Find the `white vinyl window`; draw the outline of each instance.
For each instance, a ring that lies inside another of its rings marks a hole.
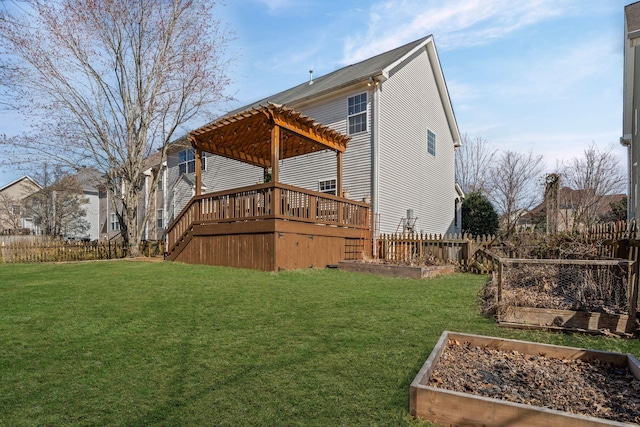
[[[435,133],[428,129],[427,132],[427,152],[432,155],[435,156],[436,152],[436,137]]]
[[[337,184],[336,183],[336,179],[331,179],[329,180],[319,181],[318,187],[320,192],[329,194],[336,195]]]
[[[158,175],[157,186],[157,190],[163,190],[163,183],[164,175],[164,171],[160,171]]]
[[[367,92],[347,98],[348,100],[348,133],[349,135],[367,131]]]
[[[111,219],[110,223],[111,227],[111,231],[119,231],[120,229],[120,224],[118,220],[117,216],[115,213],[111,213]]]
[[[163,229],[164,227],[163,209],[158,209],[157,212],[156,216],[157,226],[158,229]]]

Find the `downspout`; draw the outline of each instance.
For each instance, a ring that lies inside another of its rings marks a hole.
[[[162,175],[163,185],[162,195],[163,201],[163,227],[162,232],[165,238],[165,249],[168,243],[168,239],[166,233],[167,226],[168,210],[168,189],[167,185],[168,177],[167,179],[168,171],[166,165],[166,161],[160,166],[163,171]]]
[[[373,165],[372,188],[372,229],[373,227],[376,234],[372,236],[374,241],[373,250],[373,257],[377,255],[376,250],[377,246],[375,243],[377,240],[379,230],[375,230],[375,218],[379,211],[379,138],[379,117],[380,87],[380,83],[376,81],[373,90],[373,103],[372,107],[373,111],[373,120],[372,135],[373,139],[372,144],[372,161]]]
[[[144,208],[145,206],[145,211],[143,217],[148,215],[149,209],[149,175],[145,173],[145,191],[144,195],[145,199]],[[145,224],[144,237],[145,235],[145,241],[148,241],[149,223],[149,221],[146,221]]]

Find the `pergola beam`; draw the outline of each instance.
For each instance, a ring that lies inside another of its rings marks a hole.
[[[272,181],[279,182],[279,160],[325,150],[331,150],[337,152],[337,194],[342,196],[342,155],[346,149],[350,138],[299,113],[280,105],[270,103],[258,108],[253,108],[219,120],[190,132],[189,140],[196,151],[196,194],[199,194],[201,186],[201,164],[203,151],[236,160],[266,169],[272,168]]]

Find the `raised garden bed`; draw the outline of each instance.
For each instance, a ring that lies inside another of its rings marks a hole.
[[[524,328],[537,328],[582,331],[593,333],[633,334],[636,330],[636,314],[638,303],[638,285],[636,280],[634,263],[626,260],[518,259],[494,257],[497,267],[491,282],[485,286],[483,298],[483,312],[488,315],[494,315],[501,326]]]
[[[352,261],[341,261],[338,265],[339,269],[347,271],[381,275],[395,277],[400,277],[421,279],[434,277],[445,274],[450,274],[454,272],[454,265],[422,266],[414,266],[396,265],[383,263]]]
[[[640,424],[640,362],[632,355],[456,333],[444,332],[431,354],[410,386],[410,415],[444,425],[487,426],[520,425],[549,427],[582,426],[623,426]]]

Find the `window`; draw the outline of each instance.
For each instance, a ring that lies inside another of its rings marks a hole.
[[[348,134],[353,134],[366,131],[367,129],[367,93],[363,93],[348,98]]]
[[[436,146],[436,138],[435,133],[428,129],[427,132],[427,152],[430,154],[435,156]]]
[[[320,192],[329,194],[336,195],[336,179],[333,179],[329,180],[319,181],[319,190]]]
[[[123,193],[123,189],[122,178],[118,176],[113,179],[113,192],[115,197],[121,197]]]
[[[158,229],[162,229],[164,228],[163,213],[163,209],[158,209],[156,215],[156,224]]]
[[[162,190],[163,189],[163,185],[164,171],[160,171],[158,175],[157,188],[158,190]]]
[[[195,173],[195,152],[191,149],[179,151],[179,174],[188,174]],[[206,158],[203,153],[201,167],[202,170],[206,170]]]
[[[16,204],[17,205],[12,205],[12,214],[16,216],[20,215],[21,213],[21,206]]]
[[[119,231],[120,229],[120,224],[118,220],[117,216],[115,213],[111,213],[111,231]]]

